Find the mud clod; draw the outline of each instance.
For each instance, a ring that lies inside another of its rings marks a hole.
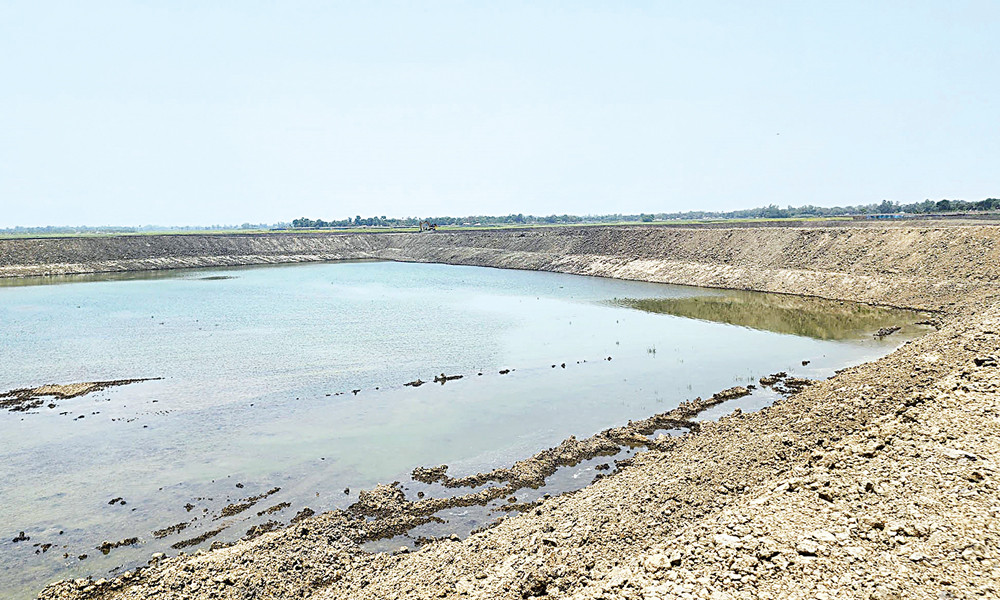
[[[226,506],[221,510],[219,518],[230,517],[242,513],[255,505],[263,499],[268,497],[280,491],[280,487],[276,487],[261,494],[249,497],[239,502],[232,503]]]
[[[133,546],[138,544],[140,540],[136,537],[132,537],[113,542],[105,541],[99,546],[97,548],[101,553],[105,555],[109,554],[111,550],[125,546]]]
[[[445,480],[447,476],[448,465],[441,465],[437,467],[418,467],[413,470],[410,477],[415,481],[431,484],[436,482]]]
[[[900,330],[902,328],[899,326],[882,327],[872,336],[877,339],[881,339],[890,335]]]
[[[253,526],[248,529],[243,539],[248,540],[254,539],[266,533],[283,527],[282,523],[272,520],[266,521],[268,522]]]
[[[109,388],[128,385],[141,382],[158,380],[162,378],[141,378],[137,379],[127,379],[66,384],[49,384],[33,388],[22,388],[0,393],[0,409],[4,409],[14,412],[25,412],[46,405],[49,409],[56,408],[57,403],[53,401],[46,403],[44,398],[48,397],[58,400],[67,400]]]
[[[205,532],[198,536],[172,544],[170,548],[177,550],[201,544],[209,539],[218,535],[228,527],[224,526],[219,528]]]
[[[257,515],[258,517],[275,513],[284,510],[292,505],[288,502],[283,502],[258,512]]]
[[[170,535],[178,533],[189,527],[190,523],[186,522],[181,522],[162,529],[153,531],[152,534],[156,539],[161,539]]]
[[[438,376],[433,377],[435,383],[445,384],[446,382],[461,379],[465,376],[461,375],[453,375],[449,376],[442,373]]]
[[[292,518],[290,522],[294,524],[304,520],[316,514],[315,511],[307,507],[306,507],[301,510]]]

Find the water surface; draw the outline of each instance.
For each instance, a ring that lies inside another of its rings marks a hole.
[[[413,467],[448,463],[455,476],[508,464],[573,435],[580,437],[675,407],[679,402],[783,371],[814,378],[881,356],[918,332],[916,314],[842,304],[812,304],[802,299],[534,272],[406,263],[360,262],[181,271],[9,281],[0,286],[0,391],[56,383],[154,377],[163,379],[105,390],[25,413],[0,412],[2,485],[0,492],[0,589],[5,597],[29,597],[49,580],[117,572],[200,532],[226,525],[224,533],[188,550],[241,537],[250,526],[272,517],[285,522],[300,508],[331,509],[354,502],[358,489],[405,478]],[[253,509],[230,519],[214,519],[222,505],[281,486],[281,490]],[[413,388],[402,384],[443,374],[463,374],[463,379]],[[95,546],[133,536],[141,543],[102,555]],[[150,532],[180,522],[192,523],[185,532],[156,540]],[[876,340],[872,331],[887,325],[907,325],[900,334]],[[292,507],[260,518],[257,510],[285,501]],[[749,409],[769,401],[764,394],[744,400]],[[22,529],[31,540],[11,542]]]

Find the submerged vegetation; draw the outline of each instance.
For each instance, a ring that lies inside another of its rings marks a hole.
[[[921,320],[920,314],[910,311],[821,299],[743,291],[733,291],[725,294],[678,298],[616,299],[614,304],[649,312],[723,323],[786,334],[798,335],[824,340],[836,340],[855,339],[887,327],[911,325]]]

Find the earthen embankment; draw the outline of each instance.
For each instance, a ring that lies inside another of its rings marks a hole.
[[[267,234],[126,236],[0,240],[0,277],[32,276],[359,259],[380,259],[528,269],[679,284],[800,294],[926,309],[946,309],[953,303],[988,290],[997,280],[996,264],[1000,264],[1000,227],[988,225],[939,225],[868,227],[834,225],[802,227],[578,227],[418,233],[349,234],[284,232]]]
[[[952,303],[987,290],[998,281],[996,265],[1000,259],[1000,226],[951,227],[830,227],[748,228],[676,228],[610,227],[433,234],[422,236],[391,236],[377,255],[382,258],[563,272],[576,274],[678,284],[787,293],[927,309],[946,309]]]
[[[365,235],[289,234],[158,235],[14,239],[0,240],[0,277],[37,276],[232,266],[338,260],[370,257],[381,246],[373,236]]]

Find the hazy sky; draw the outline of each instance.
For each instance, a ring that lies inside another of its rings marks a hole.
[[[1000,196],[1000,1],[586,2],[57,2],[0,0],[0,226],[56,224],[202,224],[282,221],[298,217],[399,216],[640,212],[810,204],[826,205]]]

